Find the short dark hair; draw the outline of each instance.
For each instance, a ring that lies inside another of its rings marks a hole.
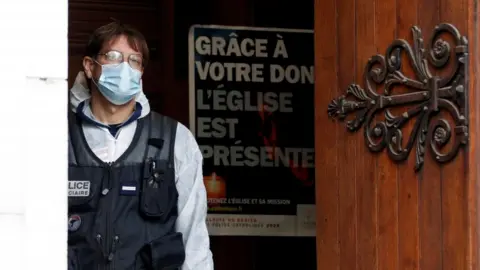
[[[91,35],[86,47],[86,56],[95,57],[97,56],[105,45],[113,41],[122,35],[126,37],[129,45],[135,50],[141,53],[143,57],[143,62],[144,68],[147,64],[149,59],[149,49],[145,37],[140,32],[130,25],[124,24],[118,21],[115,21],[108,24],[102,26],[96,29]]]

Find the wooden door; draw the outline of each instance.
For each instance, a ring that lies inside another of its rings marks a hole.
[[[479,71],[478,38],[479,31],[477,19],[479,11],[475,0],[317,0],[315,4],[316,89],[317,243],[317,269],[403,270],[408,269],[436,270],[441,269],[478,269],[478,195],[479,175],[476,167],[480,164],[476,148],[480,139],[478,120],[480,116],[477,79]],[[465,61],[459,64],[460,81],[429,79],[422,70],[423,61],[411,62],[404,51],[400,56],[395,49],[386,58],[372,57],[377,54],[385,55],[395,39],[403,39],[412,47],[402,46],[398,48],[412,48],[412,57],[428,59],[431,52],[438,61],[427,61],[431,75],[446,79],[454,70],[456,61]],[[443,163],[445,157],[432,154],[431,145],[438,148],[445,143],[442,152],[450,151],[456,142],[460,142],[460,150],[452,161]],[[391,64],[389,81],[397,80],[392,90],[385,93],[385,84],[376,85],[375,80],[381,81],[385,68],[381,60]],[[345,123],[357,114],[361,117],[362,107],[366,110],[365,120],[356,132],[347,131]],[[349,88],[348,99],[357,103],[343,103],[338,97],[347,94],[347,89],[353,82],[365,90],[369,87],[365,82],[366,71],[374,94],[366,96],[357,87]],[[431,43],[430,39],[434,31],[451,27],[440,23],[448,23],[458,29],[460,36],[443,33]],[[387,154],[387,148],[373,154],[368,148],[375,149],[384,134],[391,143],[393,155]],[[380,109],[372,122],[370,132],[373,142],[366,143],[365,122],[376,108]],[[455,105],[465,120],[453,118],[444,99]],[[391,109],[387,120],[384,111],[394,103],[400,104],[406,101],[413,102]],[[354,109],[343,122],[336,114]],[[416,122],[428,112],[432,114],[426,123]],[[443,68],[434,68],[432,63],[443,64],[441,58],[447,62]],[[408,151],[407,141],[413,137],[412,151]],[[453,133],[448,141],[446,122]],[[337,116],[333,122],[327,113],[329,103],[331,116]],[[367,69],[370,60],[380,62]],[[463,148],[462,142],[468,137],[469,141]],[[465,107],[461,102],[468,94]],[[381,122],[388,124],[386,133]],[[402,135],[394,129],[399,125]],[[410,96],[393,97],[405,93]],[[415,63],[419,66],[416,72],[413,67]]]

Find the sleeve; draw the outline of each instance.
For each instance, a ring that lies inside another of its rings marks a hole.
[[[178,211],[179,215],[176,224],[176,230],[182,233],[186,255],[184,264],[180,270],[214,270],[211,250],[210,249],[209,237],[206,224],[207,210],[207,201],[206,190],[204,185],[202,172],[203,158],[197,143],[191,132],[185,126],[178,124],[174,153],[175,157],[176,181],[176,186],[179,194],[178,203]]]

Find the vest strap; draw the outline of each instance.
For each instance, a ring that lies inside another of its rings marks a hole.
[[[175,140],[176,134],[177,122],[170,118],[151,111],[150,116],[150,128],[149,137],[148,152],[146,158],[151,157],[160,160],[167,160],[170,168],[173,166],[174,158],[174,150]]]
[[[152,111],[148,116],[141,118],[137,120],[137,129],[142,129],[136,131],[132,143],[133,145],[126,150],[130,153],[124,153],[127,155],[121,160],[127,163],[142,163],[148,158],[167,161],[168,167],[173,168],[174,160],[174,150],[176,134],[177,122],[171,118],[164,116]],[[68,115],[69,123],[68,143],[69,165],[86,165],[101,166],[96,157],[94,158],[91,157],[92,153],[84,137],[82,126],[82,122],[75,113],[70,111]]]

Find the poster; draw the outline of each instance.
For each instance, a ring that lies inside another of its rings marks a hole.
[[[207,224],[211,235],[286,236],[315,236],[314,141],[314,35],[312,30],[303,30],[194,25],[189,31],[189,82],[190,128],[197,140],[204,158],[203,174],[208,197],[208,213]]]

